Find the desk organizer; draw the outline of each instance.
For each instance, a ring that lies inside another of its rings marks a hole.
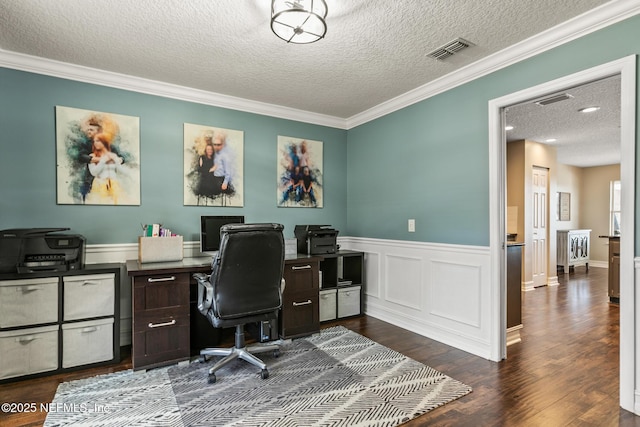
[[[139,245],[138,256],[139,263],[178,261],[183,259],[183,236],[161,237],[144,237],[140,236],[138,242]]]

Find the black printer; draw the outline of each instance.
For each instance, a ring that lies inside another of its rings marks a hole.
[[[295,236],[297,240],[297,252],[310,255],[332,254],[337,252],[337,239],[338,231],[327,225],[296,225],[294,231]]]
[[[84,268],[85,240],[83,236],[76,234],[58,234],[57,232],[69,230],[69,228],[28,228],[24,229],[10,229],[0,231],[0,274],[15,273],[29,273],[45,271],[62,272],[72,270],[78,270]]]

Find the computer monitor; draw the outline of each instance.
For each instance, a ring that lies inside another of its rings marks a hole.
[[[201,216],[200,239],[200,251],[205,254],[212,255],[219,250],[220,242],[220,230],[223,225],[234,223],[244,223],[244,216],[205,216]]]

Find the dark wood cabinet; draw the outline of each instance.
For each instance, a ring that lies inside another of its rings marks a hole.
[[[283,295],[283,306],[279,318],[279,330],[281,338],[286,339],[309,335],[319,331],[319,268],[320,258],[299,256],[294,259],[286,259],[284,269],[285,289]]]
[[[182,272],[150,271],[133,277],[133,291],[132,295],[133,313],[132,362],[134,370],[150,368],[182,361],[190,359],[190,272]]]
[[[522,243],[508,243],[507,248],[507,267],[506,276],[507,296],[507,345],[513,344],[521,341],[520,332],[522,328],[522,306],[521,301],[522,289]]]
[[[608,295],[611,302],[619,302],[620,292],[620,240],[619,236],[609,237],[609,258],[608,281]]]

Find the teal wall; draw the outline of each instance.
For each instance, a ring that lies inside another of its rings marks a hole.
[[[640,52],[640,15],[629,19],[493,73],[348,131],[348,229],[351,236],[489,246],[489,181],[488,102],[493,99],[564,76]],[[407,221],[410,217],[416,219],[416,233],[407,232]],[[640,209],[636,196],[636,225]]]
[[[640,52],[640,15],[624,21],[347,131],[220,108],[0,68],[0,229],[22,227],[67,227],[86,236],[89,243],[135,243],[141,223],[160,222],[183,234],[186,240],[196,240],[199,216],[203,214],[244,214],[249,222],[272,221],[285,223],[285,235],[292,237],[295,224],[330,224],[341,231],[339,235],[489,246],[488,101],[504,95]],[[76,206],[56,204],[55,132],[54,109],[56,105],[141,117],[141,206]],[[184,122],[244,131],[245,206],[241,208],[214,208],[183,206],[182,134]],[[278,134],[324,141],[325,204],[323,209],[277,208],[275,198],[276,162],[276,141]],[[408,218],[416,218],[416,233],[407,232]],[[636,224],[640,210],[636,197]]]
[[[200,215],[244,215],[249,222],[279,222],[285,225],[285,237],[292,237],[295,224],[331,224],[343,234],[346,230],[346,131],[337,129],[198,104],[8,69],[0,68],[0,229],[32,227],[70,227],[73,232],[84,234],[89,244],[128,243],[136,242],[141,230],[141,223],[158,222],[183,235],[186,241],[197,240]],[[140,117],[141,206],[102,206],[56,205],[56,197],[55,105]],[[244,131],[244,208],[183,206],[183,126],[184,122]],[[324,208],[278,208],[276,200],[276,187],[277,135],[324,141]]]

